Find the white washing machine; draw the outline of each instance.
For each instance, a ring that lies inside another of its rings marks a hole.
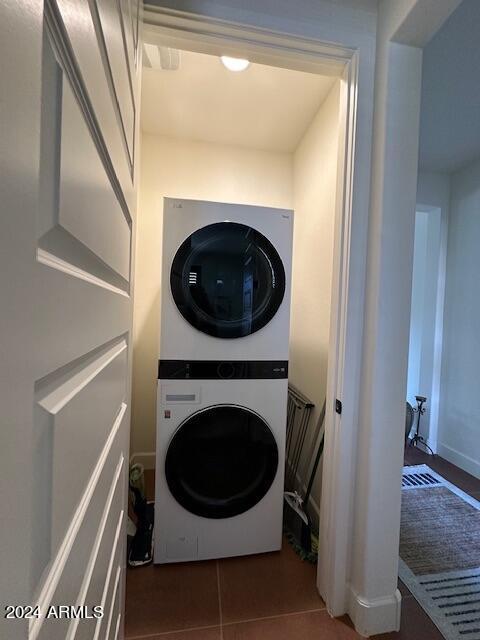
[[[157,449],[154,563],[165,563],[208,559],[274,551],[281,548],[287,391],[287,363],[283,361],[173,361],[160,361],[157,404]]]
[[[293,211],[263,207],[165,198],[164,203],[160,353],[161,359],[225,359],[288,359],[293,216]]]

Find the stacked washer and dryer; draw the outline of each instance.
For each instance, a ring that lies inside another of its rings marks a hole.
[[[293,211],[261,207],[165,198],[164,206],[161,326],[157,402],[157,446],[155,550],[154,561],[160,563],[208,559],[272,551],[281,548],[287,393]]]

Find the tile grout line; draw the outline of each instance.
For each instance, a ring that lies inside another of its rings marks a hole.
[[[283,613],[275,614],[268,616],[263,616],[255,618],[242,619],[229,622],[223,622],[223,616],[220,612],[220,625],[209,625],[194,627],[189,627],[181,629],[170,630],[143,635],[129,636],[125,636],[125,640],[147,640],[150,638],[157,638],[157,636],[162,636],[170,634],[178,634],[190,631],[196,631],[220,628],[223,639],[223,627],[237,625],[241,624],[286,617],[311,613],[327,611],[325,605],[324,607],[312,609]],[[219,572],[217,574],[217,583],[218,585]],[[221,605],[221,597],[219,597],[219,605]],[[414,597],[411,593],[408,597]]]
[[[125,640],[147,640],[151,638],[156,638],[160,636],[179,634],[191,631],[198,631],[221,628],[218,624],[214,625],[209,625],[193,627],[190,627],[165,631],[142,635],[129,636],[125,636]]]
[[[229,626],[260,621],[286,617],[305,614],[309,613],[313,613],[326,611],[326,606],[319,608],[283,613],[276,614],[268,616],[263,616],[255,618],[249,619],[245,619],[237,620],[229,622],[223,622],[221,626]]]
[[[216,562],[217,582],[218,603],[219,609],[220,634],[220,640],[223,640],[223,623],[222,600],[221,596],[220,575],[220,568],[219,561],[217,558]]]

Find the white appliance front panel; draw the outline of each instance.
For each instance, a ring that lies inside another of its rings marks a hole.
[[[157,403],[157,436],[155,558],[155,563],[163,563],[243,555],[277,550],[281,548],[282,533],[286,418],[288,379],[275,380],[210,380],[206,381],[170,380],[158,382]],[[267,493],[253,508],[237,516],[223,519],[211,519],[198,516],[187,511],[171,495],[164,473],[166,453],[170,442],[175,432],[186,419],[201,409],[221,404],[233,404],[247,408],[259,414],[269,426],[275,438],[278,449],[278,467],[274,481]],[[194,395],[201,385],[202,404],[169,402],[165,400],[167,395]]]
[[[161,359],[225,359],[288,360],[289,340],[293,219],[293,211],[256,206],[229,204],[165,198],[164,203],[162,271],[162,298],[159,355]],[[172,262],[179,247],[192,233],[208,225],[226,221],[244,224],[260,232],[273,244],[283,263],[286,281],[284,298],[274,317],[263,327],[251,335],[232,339],[224,339],[210,336],[191,326],[178,310],[173,299],[170,284],[170,273]]]

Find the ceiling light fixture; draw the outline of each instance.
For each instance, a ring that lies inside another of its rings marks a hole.
[[[221,60],[223,64],[227,69],[231,71],[238,72],[246,70],[250,64],[249,60],[245,59],[238,58],[226,56],[221,56]]]

